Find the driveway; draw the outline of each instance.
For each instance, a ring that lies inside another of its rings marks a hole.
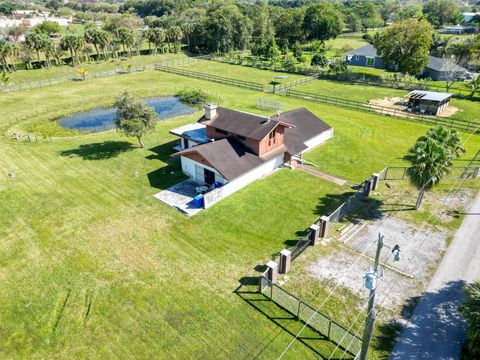
[[[466,332],[465,323],[458,310],[458,306],[462,303],[463,294],[462,289],[464,284],[480,278],[480,192],[465,216],[464,220],[426,290],[415,309],[409,325],[405,328],[397,342],[390,357],[391,360],[410,359],[433,359],[437,360],[458,359],[461,346],[465,338]]]

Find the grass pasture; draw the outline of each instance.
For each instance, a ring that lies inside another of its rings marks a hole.
[[[276,76],[286,76],[286,79],[277,79],[277,81],[283,84],[287,82],[296,80],[302,78],[302,75],[263,70],[244,66],[235,65],[213,61],[203,60],[197,60],[197,61],[183,65],[181,67],[192,71],[196,71],[223,77],[259,83],[266,85],[268,85],[274,80]]]
[[[20,115],[26,118],[9,131],[30,131],[54,137],[52,141],[43,138],[38,144],[0,138],[0,277],[2,281],[0,325],[0,358],[149,358],[270,359],[278,357],[302,326],[272,304],[234,291],[242,284],[244,288],[255,289],[257,268],[288,245],[320,215],[326,214],[344,200],[347,189],[300,172],[284,169],[251,185],[192,218],[188,218],[154,198],[154,194],[183,179],[178,162],[170,158],[175,138],[168,133],[169,129],[195,121],[201,112],[160,122],[154,134],[146,136],[146,149],[135,148],[135,142],[114,131],[94,134],[70,134],[51,121],[61,115],[113,103],[114,97],[125,90],[142,97],[169,95],[184,87],[201,88],[219,100],[220,105],[251,112],[269,114],[254,107],[257,98],[279,100],[286,110],[305,106],[335,128],[335,137],[306,156],[324,171],[359,183],[386,165],[401,165],[406,151],[428,127],[422,125],[281,96],[250,91],[167,73],[153,71],[78,82],[70,82],[25,92],[0,95],[0,127]],[[268,83],[277,73],[207,61],[195,71],[216,71],[218,75]],[[330,356],[332,347],[314,334],[303,334],[309,339],[294,342],[284,359],[314,359]],[[358,306],[358,299],[343,292],[331,298],[326,306],[328,315],[348,322],[352,313],[345,310],[346,306]],[[464,159],[471,158],[480,144],[479,136],[462,135],[468,142]],[[379,359],[386,350],[372,353]],[[330,89],[330,93],[339,94],[340,89]],[[5,175],[14,172],[14,179]]]
[[[403,98],[410,92],[407,90],[396,89],[378,86],[365,85],[357,83],[345,82],[326,80],[317,80],[312,82],[295,87],[294,90],[309,92],[326,96],[345,98],[349,100],[364,102],[374,99],[382,99],[388,97],[394,97]],[[455,118],[480,122],[480,102],[478,98],[471,100],[466,99],[452,98],[450,104],[460,110],[451,117]]]

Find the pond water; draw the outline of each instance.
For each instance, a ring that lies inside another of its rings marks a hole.
[[[115,122],[116,108],[97,108],[92,110],[84,112],[79,112],[67,117],[62,118],[58,121],[59,125],[65,128],[91,132],[97,132],[109,130],[116,128]],[[194,113],[198,109],[180,102],[176,97],[159,97],[146,99],[144,101],[156,111],[160,120],[162,120],[178,116]]]

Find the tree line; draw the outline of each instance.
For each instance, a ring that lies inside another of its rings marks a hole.
[[[139,54],[144,42],[148,43],[148,53],[153,54],[160,52],[178,52],[182,45],[194,53],[228,52],[249,49],[253,55],[275,60],[283,53],[287,66],[295,62],[289,52],[298,60],[302,58],[302,44],[317,42],[311,61],[313,65],[326,66],[328,62],[325,56],[324,42],[336,37],[346,30],[355,31],[381,27],[393,19],[403,25],[405,17],[416,24],[407,33],[419,35],[408,37],[418,45],[414,48],[423,55],[410,58],[401,54],[401,72],[414,73],[426,60],[424,55],[437,40],[427,39],[431,25],[456,21],[460,13],[454,0],[430,0],[421,6],[415,3],[402,4],[393,0],[379,0],[371,1],[351,0],[344,2],[313,2],[308,0],[257,2],[253,3],[217,0],[209,1],[173,0],[127,0],[120,3],[113,3],[119,13],[106,15],[100,28],[93,23],[87,23],[84,35],[69,33],[62,37],[56,36],[61,31],[48,21],[36,27],[34,31],[26,34],[26,42],[17,45],[0,39],[0,61],[5,72],[15,70],[15,62],[22,62],[31,69],[33,60],[45,67],[62,64],[64,57],[69,53],[70,63],[74,65],[93,57],[97,60]],[[48,9],[58,12],[68,9],[79,14],[91,9],[89,3],[74,1],[64,2],[51,0],[42,2]],[[9,34],[15,37],[25,34],[28,29],[11,27]],[[0,11],[12,12],[12,4],[0,2]],[[102,2],[95,2],[95,9],[103,9]],[[398,30],[392,40],[404,35]],[[384,42],[389,39],[385,35]]]

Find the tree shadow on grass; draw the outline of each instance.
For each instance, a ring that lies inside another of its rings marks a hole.
[[[150,148],[151,154],[146,157],[149,160],[157,160],[162,161],[163,165],[147,174],[151,186],[155,188],[164,190],[188,178],[182,173],[180,161],[178,158],[172,158],[171,155],[177,151],[172,148],[179,142],[177,141],[171,141],[152,148]]]
[[[383,201],[370,197],[364,196],[356,192],[347,192],[340,194],[327,194],[319,199],[319,201],[313,213],[321,217],[322,216],[328,216],[335,212],[342,204],[346,203],[343,207],[342,211],[346,215],[342,218],[356,224],[362,220],[374,220],[382,218],[384,215],[382,208],[385,205]]]
[[[69,157],[79,157],[85,160],[103,160],[115,157],[125,152],[133,150],[135,147],[134,145],[128,142],[124,141],[103,141],[105,142],[98,143],[82,144],[77,148],[63,151],[59,154],[62,156]]]

